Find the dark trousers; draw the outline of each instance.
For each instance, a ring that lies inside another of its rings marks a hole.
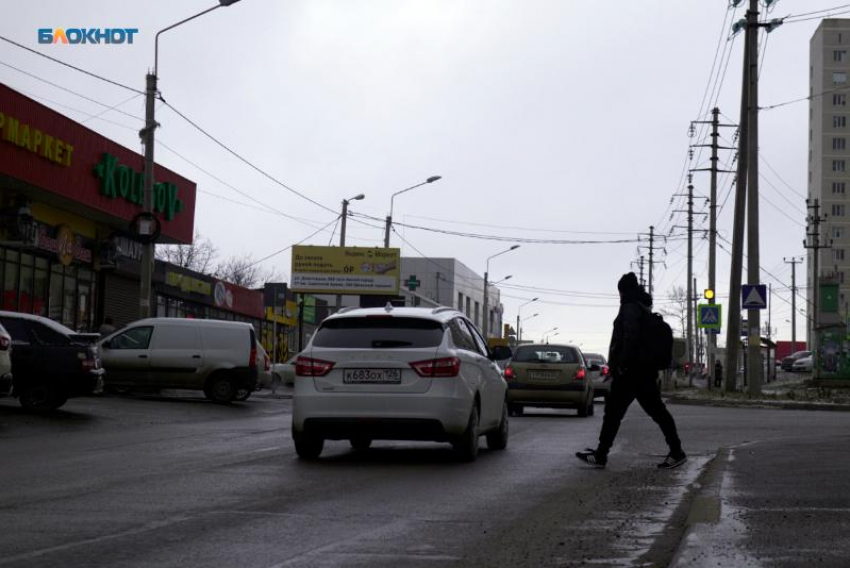
[[[662,400],[656,380],[657,373],[653,371],[636,371],[620,376],[615,376],[612,381],[611,388],[606,400],[603,422],[597,450],[598,454],[607,456],[615,438],[623,418],[631,403],[636,399],[644,411],[660,426],[671,453],[677,454],[682,452],[681,442],[678,436],[675,422]]]

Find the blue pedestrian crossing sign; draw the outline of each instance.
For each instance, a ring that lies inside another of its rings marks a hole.
[[[767,294],[766,285],[742,285],[742,309],[766,309],[767,303],[766,304]]]
[[[721,305],[717,304],[700,304],[698,307],[697,327],[700,328],[714,330],[720,330],[722,318],[721,317]]]

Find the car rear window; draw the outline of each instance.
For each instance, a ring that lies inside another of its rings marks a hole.
[[[384,349],[391,348],[422,348],[439,346],[443,339],[444,329],[440,322],[426,319],[397,317],[370,317],[333,319],[325,321],[316,333],[313,342],[313,347],[338,348]]]
[[[578,353],[575,349],[567,347],[551,346],[520,346],[513,355],[513,361],[519,363],[542,363],[565,364],[575,364],[581,362]]]

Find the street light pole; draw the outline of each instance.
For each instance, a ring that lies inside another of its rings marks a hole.
[[[489,287],[489,263],[491,259],[511,251],[518,249],[521,245],[514,245],[509,248],[493,255],[487,258],[484,279],[483,315],[482,329],[485,340],[488,338],[489,331],[489,307],[488,303],[489,293],[488,289]]]
[[[346,224],[348,213],[348,206],[350,201],[365,199],[365,195],[361,193],[349,199],[343,199],[342,204],[342,208],[340,228],[340,247],[345,247],[346,229]],[[341,308],[342,294],[336,294],[336,312],[339,312]]]
[[[145,147],[143,183],[143,199],[142,206],[144,217],[140,219],[136,228],[138,235],[146,237],[142,247],[140,274],[139,318],[150,318],[152,303],[152,280],[155,256],[154,230],[153,215],[153,198],[155,182],[154,173],[154,154],[156,121],[155,116],[155,105],[158,77],[158,41],[161,34],[219,8],[229,6],[240,0],[219,0],[219,4],[169,26],[159,31],[155,36],[155,52],[153,72],[146,75],[146,101],[145,126],[139,133]]]
[[[392,194],[390,212],[386,219],[385,233],[384,244],[385,248],[389,248],[390,244],[390,236],[392,224],[392,217],[394,201],[395,196],[409,191],[423,185],[432,183],[441,179],[441,176],[437,175],[438,176],[432,176],[426,179],[426,181],[420,183],[399,191]]]
[[[521,322],[526,320],[531,319],[538,316],[539,314],[540,313],[536,313],[532,315],[522,319],[523,320],[519,320],[518,318],[518,325],[521,325]],[[519,331],[519,338],[521,338],[521,331]]]
[[[520,329],[521,321],[520,316],[521,318],[521,311],[522,307],[538,300],[540,298],[536,297],[522,304],[518,307],[517,316],[516,336],[517,344],[518,346],[521,339],[521,333]]]

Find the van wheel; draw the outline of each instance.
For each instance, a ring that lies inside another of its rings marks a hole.
[[[475,461],[478,453],[479,433],[478,427],[479,425],[479,415],[477,407],[473,407],[469,419],[467,428],[452,445],[457,456],[461,461],[470,462]]]
[[[37,412],[51,411],[59,408],[67,402],[67,396],[59,393],[56,388],[46,384],[37,384],[33,385],[29,385],[20,390],[19,397],[19,403],[24,409]]]
[[[234,398],[234,400],[242,402],[248,399],[252,393],[252,391],[246,388],[242,388],[237,390],[237,394]]]
[[[306,460],[314,460],[318,458],[323,450],[324,440],[323,438],[304,433],[300,433],[293,431],[293,439],[296,452],[299,458]]]
[[[487,434],[486,437],[487,445],[490,450],[503,450],[507,448],[509,433],[508,405],[504,402],[500,423],[496,430]]]
[[[214,402],[226,404],[232,402],[236,397],[238,392],[233,380],[225,374],[219,374],[211,378],[204,392],[207,397]]]

